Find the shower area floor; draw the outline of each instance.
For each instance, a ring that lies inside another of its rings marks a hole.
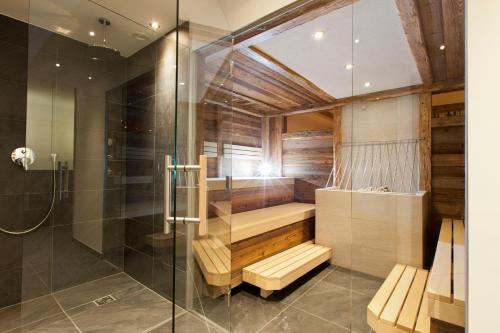
[[[31,333],[41,333],[104,332],[108,333],[117,332],[152,332],[156,333],[171,332],[171,325],[172,303],[143,285],[124,273],[119,273],[107,277],[79,285],[28,301],[0,309],[0,332]],[[205,322],[180,308],[176,308],[176,322],[187,332],[208,332]],[[108,296],[110,302],[98,306],[94,301]]]

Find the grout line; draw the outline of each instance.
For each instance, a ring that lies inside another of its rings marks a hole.
[[[155,329],[162,326],[163,325],[171,321],[172,319],[173,318],[168,318],[170,319],[167,319],[141,332],[141,333],[145,333],[150,332]],[[175,318],[177,318],[183,315],[187,314],[187,312],[185,311],[181,313],[180,313],[175,316]]]
[[[52,297],[56,303],[57,303],[61,310],[71,322],[77,330],[81,333],[84,333],[81,330],[73,320],[67,313],[63,308],[59,302],[53,294],[51,294]]]
[[[279,302],[286,305],[279,313],[270,320],[262,327],[258,330],[255,332],[257,333],[261,332],[263,329],[267,327],[270,323],[276,319],[287,310],[295,303],[304,296],[307,292],[313,288],[326,278],[328,276],[334,272],[337,268],[338,267],[335,267],[328,273],[317,281],[311,286],[308,288],[300,295],[294,300],[290,303]]]
[[[82,283],[71,287],[59,290],[55,292],[51,293],[51,295],[55,295],[75,288],[84,286],[84,285],[99,281],[104,279],[109,278],[116,275],[123,274],[127,274],[124,272],[119,272],[109,275],[93,280]]]

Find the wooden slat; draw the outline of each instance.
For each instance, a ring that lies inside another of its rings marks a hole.
[[[396,4],[398,8],[404,30],[411,50],[415,59],[419,73],[423,83],[426,85],[430,85],[433,81],[433,80],[430,62],[426,47],[418,9],[416,0],[395,0]]]
[[[319,250],[318,248],[312,245],[306,247],[296,255],[284,261],[280,261],[277,265],[271,267],[260,273],[261,276],[267,277],[280,276],[280,271],[290,265],[300,261],[304,258],[308,257],[309,255],[313,254]]]
[[[413,332],[416,324],[418,315],[422,300],[425,295],[425,290],[428,274],[428,270],[418,269],[408,294],[405,301],[397,322],[397,327],[402,329],[408,332]]]
[[[387,324],[391,326],[395,326],[400,313],[409,290],[413,280],[416,272],[416,267],[406,266],[405,270],[402,275],[397,285],[387,303],[380,317],[381,323]]]
[[[432,268],[429,278],[429,282],[427,290],[429,297],[446,302],[451,303],[452,254],[452,219],[443,219],[440,233]]]
[[[420,169],[419,186],[420,191],[431,191],[431,135],[432,137],[431,120],[432,106],[431,104],[431,93],[420,94],[419,123],[419,136],[420,140],[419,147],[419,167]]]
[[[460,78],[464,76],[465,64],[465,58],[464,37],[465,33],[464,28],[464,8],[465,10],[464,0],[442,0],[443,25],[444,31],[444,42],[446,46],[445,52],[446,57],[447,73],[448,78]]]
[[[405,265],[396,264],[377,292],[371,301],[368,306],[368,310],[377,318],[379,318],[390,297],[403,273],[406,267]]]
[[[298,252],[303,250],[307,245],[312,244],[312,240],[299,245],[277,254],[271,257],[265,259],[246,267],[245,269],[254,272],[258,273],[262,272],[271,267],[279,260],[284,260],[287,258],[292,257]]]
[[[230,271],[230,253],[229,256],[227,251],[224,250],[228,248],[218,240],[219,245],[213,239],[209,239],[206,241],[208,244],[213,250],[222,263],[224,267],[224,269],[220,272]]]
[[[429,333],[430,331],[430,318],[428,312],[428,298],[424,293],[417,320],[415,327],[415,332],[418,333]]]
[[[464,126],[465,124],[465,117],[463,116],[447,116],[445,117],[436,117],[432,118],[432,126],[433,128],[438,127],[445,127]]]
[[[463,220],[454,220],[453,223],[453,290],[454,304],[460,306],[465,306],[465,255],[464,232],[464,227]]]
[[[226,265],[225,265],[221,259],[218,254],[208,241],[209,240],[201,240],[200,243],[203,248],[203,249],[207,255],[210,259],[218,273],[222,273],[227,271]]]

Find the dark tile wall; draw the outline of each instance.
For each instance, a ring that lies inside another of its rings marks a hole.
[[[90,59],[87,45],[4,16],[0,15],[0,227],[12,229],[23,229],[35,226],[48,211],[52,196],[51,170],[32,170],[26,171],[10,162],[10,153],[14,148],[25,146],[27,101],[27,91],[31,86],[44,87],[53,92],[56,102],[61,91],[75,90],[74,169],[67,171],[65,191],[58,182],[54,210],[48,220],[38,230],[23,236],[10,236],[0,232],[0,308],[121,271],[124,265],[124,184],[108,176],[105,167],[107,150],[105,131],[107,124],[105,109],[116,107],[120,109],[125,93],[119,89],[127,79],[126,59],[120,56],[112,55],[96,60]],[[56,62],[61,64],[60,68],[55,67]]]

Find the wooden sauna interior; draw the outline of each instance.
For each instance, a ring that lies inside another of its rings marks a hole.
[[[432,264],[443,218],[464,219],[464,68],[463,1],[431,0],[421,1],[395,0],[393,4],[401,33],[401,43],[384,41],[378,47],[395,46],[405,49],[393,56],[408,55],[402,62],[409,70],[393,74],[386,63],[397,60],[388,53],[375,55],[371,64],[370,54],[355,55],[369,64],[379,76],[366,78],[362,68],[346,66],[352,58],[340,59],[332,55],[332,61],[313,62],[321,57],[312,50],[299,52],[300,46],[289,45],[304,35],[304,43],[311,43],[314,23],[330,17],[335,20],[352,1],[312,1],[266,18],[235,34],[233,43],[224,38],[205,46],[196,53],[198,91],[197,102],[197,150],[208,157],[208,235],[195,240],[194,252],[209,294],[221,295],[213,290],[235,287],[243,282],[242,274],[251,274],[261,262],[311,240],[330,249],[330,263],[385,278],[396,263],[428,269]],[[349,74],[347,79],[330,75],[332,65]],[[381,84],[387,74],[396,77],[391,83]],[[391,163],[398,163],[399,171],[389,171]],[[342,84],[348,85],[337,94],[334,90]],[[327,80],[343,82],[325,86]],[[326,30],[325,39],[335,31]],[[336,51],[325,46],[324,53]]]

